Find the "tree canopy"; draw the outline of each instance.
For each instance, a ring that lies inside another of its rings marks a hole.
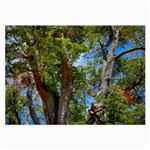
[[[145,124],[145,26],[6,26],[5,31],[6,39],[5,43],[6,47],[5,51],[6,55],[6,73],[5,83],[6,87],[6,124],[100,124]]]

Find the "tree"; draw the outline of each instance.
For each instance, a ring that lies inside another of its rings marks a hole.
[[[32,86],[29,86],[28,88],[27,95],[28,105],[30,114],[35,125],[36,124],[40,124],[40,121],[37,115],[33,105],[33,100],[35,99],[32,99],[32,94],[33,90]]]
[[[109,87],[112,87],[113,83],[112,79],[113,77],[113,72],[115,68],[115,64],[116,60],[117,59],[128,53],[139,50],[145,50],[144,31],[144,27],[140,27],[135,26],[131,27],[125,27],[114,26],[110,27],[103,27],[102,31],[106,30],[106,29],[110,31],[105,31],[102,40],[96,42],[99,42],[100,49],[100,53],[98,54],[102,55],[101,60],[102,64],[100,77],[100,86],[98,94],[97,92],[97,96],[98,98],[100,103],[96,104],[94,108],[92,104],[92,106],[90,110],[90,116],[89,118],[90,122],[92,117],[92,120],[91,124],[97,124],[97,120],[103,120],[102,125],[104,122],[107,123],[107,121],[104,121],[105,116],[107,116],[108,112],[108,110],[104,108],[106,104],[104,104],[105,102],[111,104],[112,101],[114,105],[115,94],[112,98],[112,94],[107,91],[109,91]],[[129,101],[129,96],[131,101],[130,90],[132,90],[134,86],[138,86],[144,80],[144,76],[143,76],[139,78],[134,76],[135,77],[131,79],[135,81],[133,83],[127,82],[127,84],[132,84],[126,88],[123,84],[124,88],[124,97],[121,98],[126,97]],[[131,48],[122,52],[118,55],[116,54],[117,48],[122,47],[130,42],[131,42]],[[130,71],[128,68],[128,73],[133,73],[132,68],[130,68]],[[143,72],[145,70],[139,70]],[[111,98],[110,100],[110,96],[111,94]],[[102,111],[102,113],[98,112]],[[114,90],[113,95],[115,92]],[[140,66],[137,67],[140,68]],[[143,66],[142,69],[144,69]],[[128,64],[123,64],[126,65]],[[118,100],[116,101],[119,102]]]
[[[42,26],[6,26],[6,60],[7,64],[6,68],[7,76],[11,77],[16,76],[24,72],[31,74],[32,72],[34,82],[37,90],[42,100],[44,113],[46,120],[47,124],[67,124],[69,102],[71,98],[72,92],[72,63],[78,58],[80,53],[85,51],[88,48],[83,44],[82,44],[84,32],[84,27],[54,26],[48,26],[50,27]],[[30,95],[28,91],[27,97],[30,101]]]
[[[34,106],[34,92],[35,88],[42,101],[42,104],[39,109],[41,114],[43,113],[47,124],[68,124],[87,123],[84,119],[88,118],[88,124],[125,124],[144,123],[145,108],[144,103],[144,90],[145,76],[144,69],[145,59],[144,55],[145,47],[145,27],[141,26],[6,26],[6,75],[7,79],[13,79],[15,84],[20,86],[15,90],[20,94],[20,90],[24,93],[26,93],[26,98],[30,115],[35,125],[41,123],[37,110]],[[75,63],[83,54],[88,65],[82,66],[76,66]],[[138,112],[140,107],[142,109],[142,113]],[[90,99],[94,99],[91,105]],[[86,116],[89,112],[89,117]],[[131,120],[126,119],[131,117]],[[89,104],[91,107],[89,110]],[[43,111],[40,110],[43,107]],[[27,120],[29,118],[27,114]]]

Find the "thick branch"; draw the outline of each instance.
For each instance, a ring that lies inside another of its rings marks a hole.
[[[33,105],[32,92],[31,86],[30,88],[29,86],[27,93],[28,105],[30,113],[30,117],[31,116],[34,123],[35,124],[40,124],[40,121],[37,115]]]
[[[113,35],[112,48],[111,49],[109,53],[109,54],[114,53],[115,53],[118,43],[119,39],[119,30],[115,29],[114,25],[113,27],[112,25]]]
[[[126,54],[133,51],[140,50],[145,50],[145,48],[141,47],[140,48],[136,48],[130,49],[121,53],[114,57],[114,59],[115,59],[119,58],[125,54]]]
[[[34,78],[37,91],[41,98],[43,103],[43,107],[44,113],[46,120],[47,124],[56,124],[57,109],[55,107],[55,98],[53,92],[50,88],[42,79],[42,73],[41,75],[39,71],[38,73],[38,65],[37,65],[35,60],[33,56],[32,56],[29,61],[29,62],[31,69],[32,70],[36,70],[33,73]]]
[[[107,61],[107,52],[108,54],[107,50],[106,50],[104,45],[99,41],[99,45],[100,44],[103,57],[104,60]]]
[[[68,114],[68,110],[69,112],[68,108],[72,93],[72,69],[71,62],[70,64],[68,57],[67,59],[67,55],[65,55],[62,61],[62,84],[61,95],[59,105],[58,118],[58,122],[56,123],[61,124],[67,124]]]

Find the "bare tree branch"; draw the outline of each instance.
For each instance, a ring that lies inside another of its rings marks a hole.
[[[125,54],[126,54],[133,51],[140,50],[144,50],[145,52],[145,48],[143,47],[139,47],[141,48],[133,48],[123,52],[114,57],[114,59],[115,59],[119,58]]]

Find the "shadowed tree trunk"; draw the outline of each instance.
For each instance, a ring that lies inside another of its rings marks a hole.
[[[37,90],[43,102],[43,108],[47,123],[48,124],[67,124],[68,110],[69,102],[71,98],[72,90],[72,72],[71,65],[67,57],[64,57],[63,61],[62,59],[62,83],[61,98],[57,92],[53,92],[50,88],[50,87],[45,84],[45,83],[41,81],[41,77],[39,73],[37,72],[33,72],[35,82]]]
[[[36,85],[37,90],[42,100],[43,104],[43,108],[47,123],[48,124],[57,124],[57,114],[58,108],[56,106],[58,100],[59,102],[59,100],[55,98],[58,98],[54,92],[52,92],[52,91],[49,86],[48,86],[43,82],[41,80],[41,76],[37,73],[33,73],[34,75],[34,77]]]
[[[72,69],[71,65],[67,51],[66,50],[66,54],[64,54],[64,58],[62,60],[62,83],[61,96],[56,92],[52,91],[49,86],[45,84],[44,80],[43,80],[41,75],[38,70],[38,67],[35,61],[33,55],[30,59],[30,65],[33,71],[33,74],[35,82],[36,88],[41,98],[43,103],[43,107],[44,113],[46,120],[47,124],[67,124],[68,116],[68,111],[69,103],[71,98],[72,90]]]
[[[35,125],[36,123],[36,125],[40,124],[40,121],[37,115],[33,105],[33,100],[35,99],[32,99],[32,87],[29,86],[31,85],[29,85],[27,93],[28,104],[30,115]]]
[[[65,51],[66,51],[63,57],[61,62],[62,68],[62,82],[61,97],[60,97],[58,92],[56,92],[52,91],[50,87],[45,83],[37,64],[36,60],[35,60],[34,56],[28,56],[27,58],[30,66],[33,73],[34,80],[35,82],[36,88],[41,98],[43,103],[43,107],[44,113],[46,120],[47,124],[67,124],[68,114],[69,100],[70,102],[72,91],[72,70],[70,61],[69,56],[69,52],[67,49],[65,44],[63,45],[62,45]],[[64,38],[63,32],[60,38]],[[30,51],[30,48],[29,49]]]
[[[26,115],[25,120],[23,124],[26,125],[28,125],[31,117],[30,118],[30,113],[28,108]]]
[[[57,124],[58,109],[59,95],[58,93],[52,91],[48,85],[46,85],[41,74],[40,73],[38,69],[38,67],[35,60],[33,56],[29,57],[30,59],[29,64],[30,62],[30,67],[31,67],[33,71],[33,75],[35,82],[36,88],[42,100],[43,104],[43,109],[47,124]]]

